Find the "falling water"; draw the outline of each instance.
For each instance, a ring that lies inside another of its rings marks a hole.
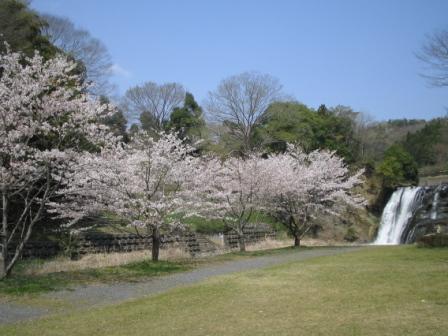
[[[373,244],[379,245],[390,244],[394,245],[400,244],[402,234],[413,215],[416,209],[420,204],[420,197],[422,188],[418,187],[406,187],[397,189],[392,195],[383,212],[377,237]]]
[[[439,188],[437,188],[434,194],[434,196],[432,204],[432,208],[430,218],[434,220],[437,219],[437,211],[440,195],[440,193]]]

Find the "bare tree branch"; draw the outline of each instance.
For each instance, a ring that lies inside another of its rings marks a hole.
[[[425,63],[427,73],[423,74],[422,76],[427,79],[432,86],[439,87],[448,86],[448,30],[441,30],[427,36],[427,41],[416,55],[419,59]]]
[[[271,103],[280,99],[280,94],[282,87],[277,79],[267,74],[262,74],[255,72],[247,72],[222,80],[218,87],[214,92],[210,92],[206,106],[208,112],[211,116],[220,121],[225,122],[234,129],[231,130],[242,143],[245,150],[251,149],[250,141],[255,128],[264,121],[265,112]]]
[[[175,83],[168,83],[160,85],[153,82],[147,82],[142,85],[133,87],[127,90],[125,97],[125,105],[129,112],[135,116],[140,116],[143,128],[149,130],[161,131],[168,120],[171,113],[175,107],[179,107],[183,102],[186,94],[185,90],[181,84]]]
[[[47,22],[47,26],[43,27],[42,32],[49,40],[53,44],[71,56],[76,60],[82,62],[86,69],[86,79],[93,84],[90,89],[91,93],[98,95],[104,95],[109,94],[112,88],[109,80],[112,65],[110,56],[104,44],[99,40],[91,36],[89,32],[85,30],[77,28],[68,18],[59,17],[47,14],[45,14],[41,17]]]

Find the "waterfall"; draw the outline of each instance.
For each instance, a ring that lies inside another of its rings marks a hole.
[[[415,211],[421,202],[421,196],[423,189],[420,187],[406,187],[397,189],[392,195],[383,212],[377,237],[373,244],[380,245],[388,244],[395,245],[400,244],[403,232],[411,219]]]
[[[432,204],[432,208],[430,218],[434,220],[437,219],[437,211],[440,195],[439,186],[435,191],[433,200]]]

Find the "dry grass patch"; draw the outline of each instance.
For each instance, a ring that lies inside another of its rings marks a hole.
[[[91,269],[120,266],[133,263],[145,261],[149,260],[151,258],[150,251],[146,250],[137,251],[122,253],[106,253],[88,254],[77,260],[71,260],[66,257],[60,257],[41,263],[30,264],[22,273],[26,275],[38,275],[62,272],[70,272]],[[190,254],[180,247],[175,246],[160,250],[160,260],[171,261],[185,260],[191,258]]]
[[[175,261],[191,259],[192,257],[189,252],[188,252],[183,248],[179,246],[173,246],[175,247],[170,247],[165,249],[161,249],[160,252],[159,258],[162,260],[171,261]]]
[[[205,237],[216,245],[222,248],[225,248],[224,238],[223,235],[218,235],[219,234],[215,235],[208,235]]]
[[[24,270],[24,274],[29,275],[37,275],[61,272],[69,272],[82,270],[117,266],[127,264],[129,263],[142,261],[148,259],[148,251],[134,251],[136,252],[122,253],[107,253],[89,254],[84,256],[78,260],[71,260],[66,257],[59,257],[45,262],[41,264],[31,264]]]
[[[291,239],[284,239],[280,240],[268,238],[258,242],[246,245],[246,250],[249,251],[256,251],[274,249],[289,247],[293,245],[293,240]]]
[[[301,240],[301,245],[309,247],[314,247],[325,246],[329,247],[334,246],[353,246],[364,245],[355,242],[351,243],[350,242],[333,240],[333,239],[332,239],[305,238]]]

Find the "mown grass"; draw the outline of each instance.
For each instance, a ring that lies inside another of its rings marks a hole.
[[[420,249],[413,247],[381,247],[330,257],[323,257],[262,270],[217,277],[198,285],[177,289],[158,296],[125,303],[100,309],[94,309],[65,316],[60,315],[18,325],[11,325],[0,328],[1,335],[136,335],[332,335],[448,335],[448,249]]]

